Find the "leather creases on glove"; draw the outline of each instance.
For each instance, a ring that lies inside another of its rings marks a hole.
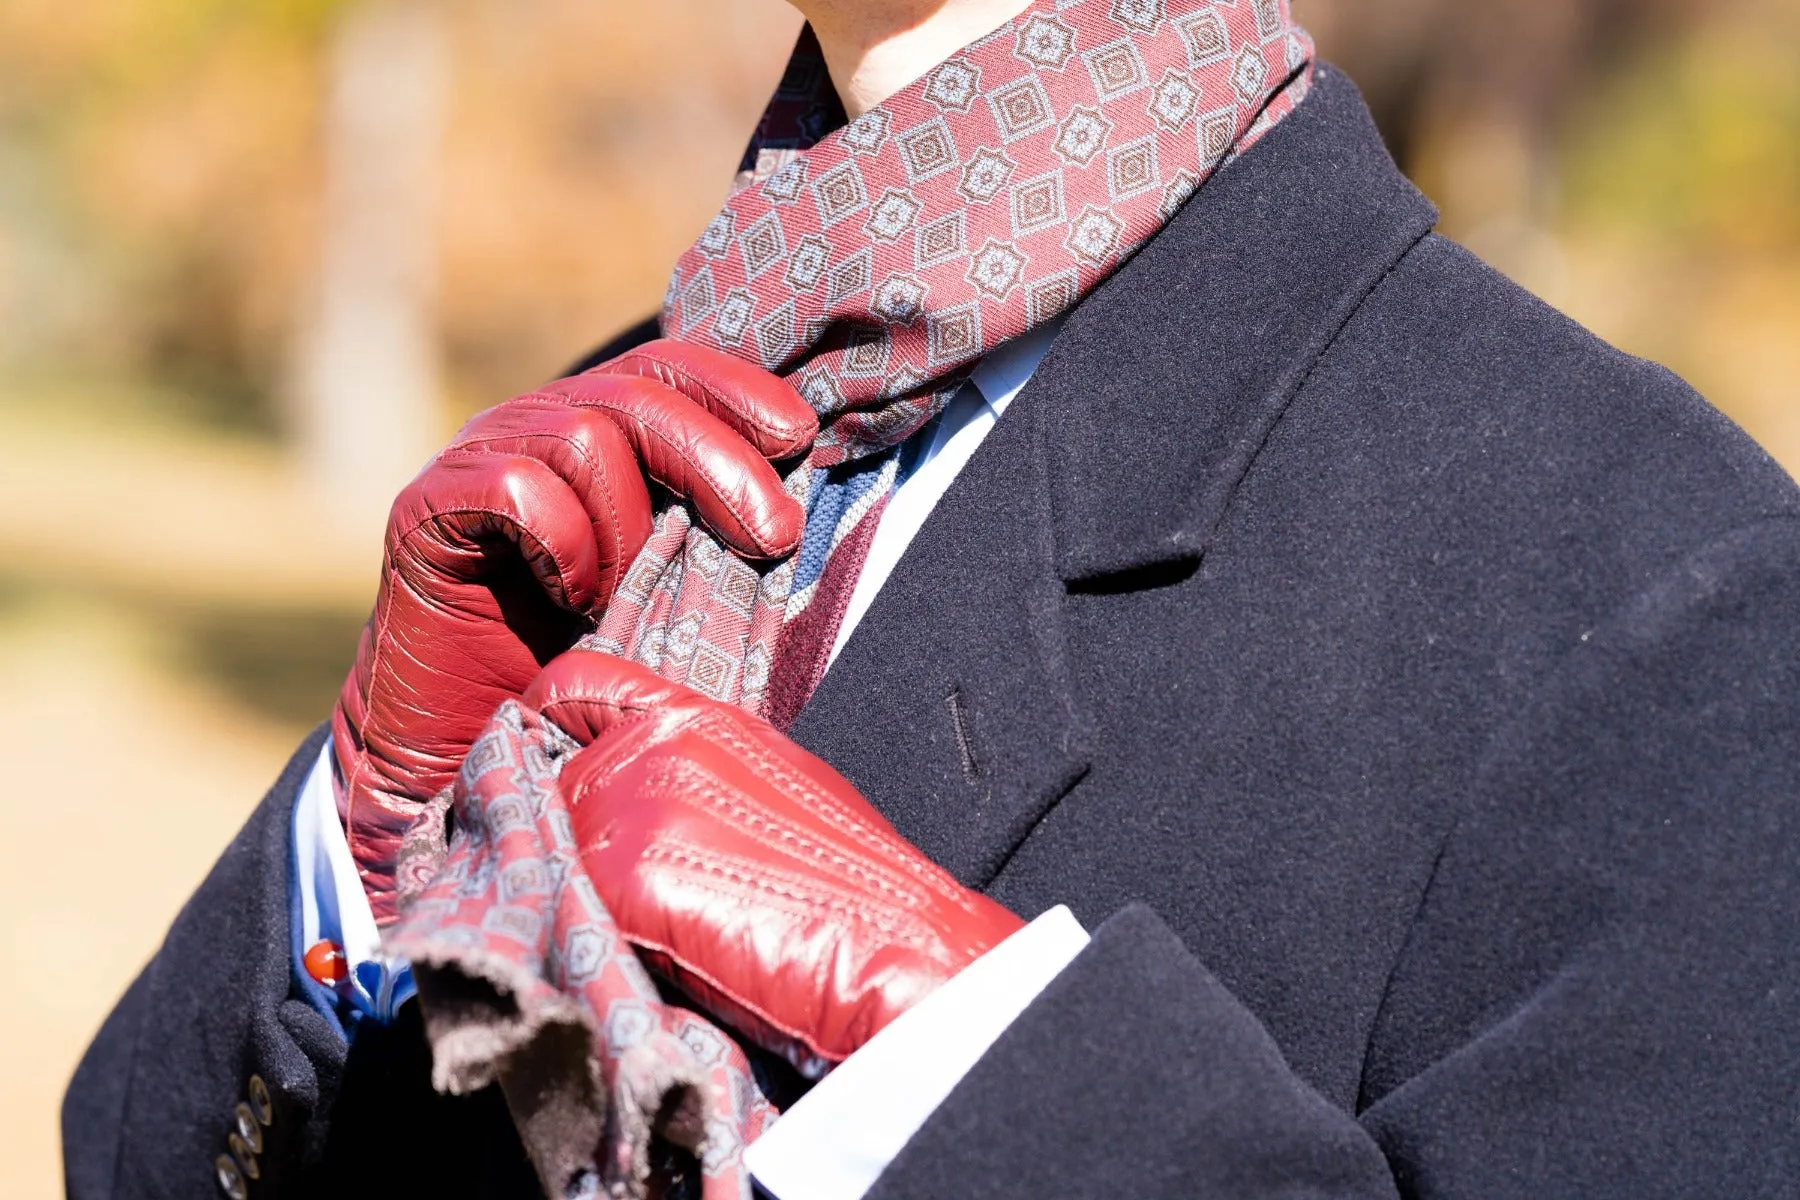
[[[390,512],[378,598],[332,718],[341,812],[355,862],[379,923],[394,917],[394,862],[400,840],[422,806],[447,785],[477,734],[502,702],[519,696],[543,666],[592,627],[652,531],[652,482],[692,510],[733,552],[754,561],[791,554],[803,532],[804,512],[785,492],[772,463],[804,452],[817,432],[816,416],[792,387],[757,367],[717,351],[656,341],[575,377],[564,379],[477,415],[399,496]]]
[[[635,664],[600,654],[573,652],[552,663],[526,693],[524,704],[587,745],[566,767],[559,783],[571,805],[578,855],[621,930],[647,963],[744,1036],[815,1076],[847,1057],[889,1023],[1023,924],[1012,912],[962,886],[904,839],[836,772],[756,716],[666,681]]]

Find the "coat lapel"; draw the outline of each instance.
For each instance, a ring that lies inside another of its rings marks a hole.
[[[790,732],[799,742],[835,765],[915,844],[971,887],[988,882],[1035,822],[1086,770],[1086,737],[1073,703],[1061,613],[1065,592],[1055,573],[1045,462],[1037,421],[1020,409],[1022,393],[940,501]]]
[[[1394,166],[1355,87],[1334,69],[1321,67],[1313,95],[1245,157],[1219,172],[1127,266],[1071,315],[1045,365],[1039,403],[1054,409],[1050,472],[1059,574],[1073,586],[1109,588],[1134,575],[1202,556],[1242,478],[1287,406],[1364,299],[1435,224],[1437,213]]]
[[[1219,172],[1162,233],[1072,313],[1035,375],[941,500],[791,730],[796,740],[837,767],[913,842],[969,886],[991,882],[1032,829],[1088,770],[1093,734],[1084,712],[1063,615],[1069,592],[1119,592],[1176,581],[1194,572],[1240,480],[1293,396],[1361,301],[1435,222],[1435,211],[1394,168],[1353,86],[1327,67],[1311,98],[1242,160]]]

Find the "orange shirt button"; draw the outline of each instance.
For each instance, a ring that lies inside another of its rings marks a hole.
[[[306,950],[303,961],[306,972],[316,981],[323,985],[334,989],[347,978],[348,965],[342,948],[335,943],[322,939]]]

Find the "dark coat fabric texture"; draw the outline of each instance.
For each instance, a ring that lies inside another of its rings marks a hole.
[[[1095,937],[989,1052],[878,1180],[871,1200],[983,1197],[1737,1197],[1800,1195],[1800,491],[1762,451],[1666,370],[1617,353],[1432,232],[1436,213],[1394,168],[1351,84],[1327,68],[1313,97],[1250,154],[1217,175],[1158,237],[1073,313],[1031,381],[935,510],[793,729],[939,863],[1027,917],[1066,902]],[[212,1195],[212,1165],[252,1072],[274,1091],[277,1111],[250,1195],[535,1195],[498,1099],[431,1096],[416,1023],[359,1033],[349,1052],[294,985],[288,947],[288,818],[309,741],[123,999],[76,1074],[63,1110],[68,1184],[75,1199]]]

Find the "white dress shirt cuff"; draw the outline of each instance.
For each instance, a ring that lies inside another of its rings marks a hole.
[[[778,1200],[858,1200],[964,1076],[1018,1016],[1086,945],[1089,937],[1066,907],[1059,906],[1038,917],[889,1025],[817,1085],[747,1150],[745,1161],[759,1184]]]
[[[378,957],[380,934],[358,876],[337,809],[332,766],[333,742],[328,735],[296,801],[293,826],[301,901],[303,943],[308,946],[321,939],[338,942],[350,964]]]
[[[381,953],[381,934],[360,880],[337,808],[333,777],[333,744],[329,735],[297,798],[292,826],[300,921],[299,954],[319,940],[337,943],[344,955],[348,975],[336,994],[355,1013],[389,1022],[416,990],[409,963]]]

